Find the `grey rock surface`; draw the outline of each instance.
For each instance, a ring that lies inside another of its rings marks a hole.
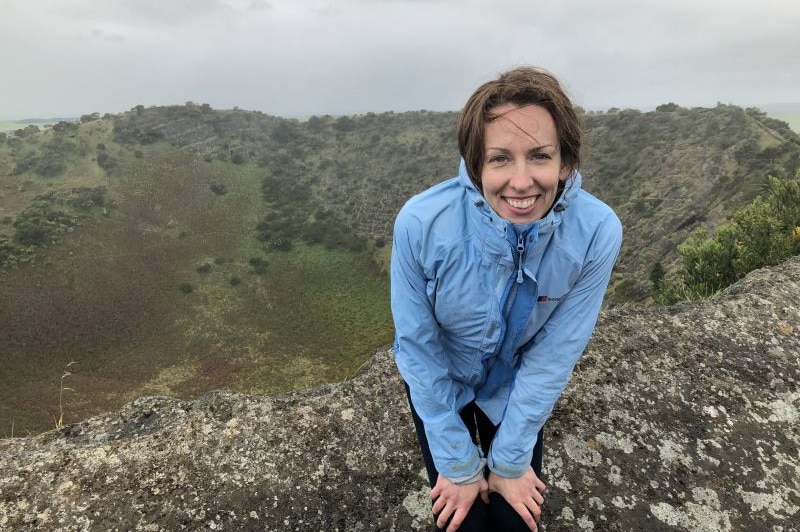
[[[545,444],[545,531],[799,531],[800,513],[800,257],[777,267],[756,271],[712,301],[652,309],[624,308],[603,313],[590,345],[547,426]],[[276,397],[256,397],[216,390],[193,402],[161,397],[142,397],[115,412],[33,437],[0,440],[0,530],[138,530],[403,531],[429,530],[427,490],[401,383],[388,348],[377,351],[355,379],[333,387]]]

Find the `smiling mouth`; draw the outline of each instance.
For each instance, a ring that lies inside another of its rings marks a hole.
[[[511,207],[519,209],[526,209],[530,207],[535,203],[536,199],[534,196],[533,198],[519,199],[510,198],[506,198],[506,200]]]

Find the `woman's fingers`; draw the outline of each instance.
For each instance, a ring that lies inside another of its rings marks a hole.
[[[455,511],[451,520],[447,527],[446,532],[456,532],[460,527],[466,517],[467,512],[460,508]]]
[[[537,527],[536,522],[539,518],[541,511],[537,505],[529,505],[524,503],[520,503],[513,506],[514,510],[519,514],[522,519],[531,531],[536,531]],[[537,509],[534,515],[534,510],[530,507],[533,506]]]
[[[538,490],[533,490],[532,495],[533,500],[535,501],[538,506],[541,506],[544,502],[544,497],[540,491]]]
[[[479,494],[484,503],[489,504],[490,501],[489,496],[489,486],[487,481],[483,480],[481,482],[481,488]]]
[[[444,509],[438,515],[436,523],[439,529],[443,529],[446,527],[451,515],[453,514],[453,505],[445,505]],[[448,527],[448,532],[451,530]]]

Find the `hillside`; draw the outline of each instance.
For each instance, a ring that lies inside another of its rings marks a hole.
[[[800,166],[800,138],[784,123],[768,117],[759,110],[720,105],[712,109],[699,108],[687,109],[665,104],[655,112],[645,113],[630,110],[585,116],[589,149],[584,170],[588,177],[587,188],[610,204],[622,219],[625,230],[624,242],[613,288],[613,302],[640,301],[648,296],[650,273],[657,262],[669,271],[676,265],[676,248],[691,232],[700,227],[710,229],[722,223],[733,210],[766,190],[766,175],[791,178]]]
[[[63,409],[67,422],[115,408],[136,397],[155,393],[190,399],[217,387],[262,395],[316,386],[349,378],[374,349],[392,341],[386,269],[392,220],[408,196],[454,174],[458,161],[453,134],[456,113],[390,113],[288,120],[240,110],[221,111],[190,103],[183,106],[135,109],[117,116],[86,115],[80,123],[59,123],[48,129],[32,125],[0,139],[0,360],[7,385],[0,389],[0,435],[33,433],[52,427]],[[800,164],[800,140],[784,124],[755,111],[725,105],[703,110],[664,106],[652,114],[629,111],[584,115],[589,143],[584,171],[586,187],[616,208],[626,228],[625,246],[609,297],[610,304],[646,299],[650,269],[659,261],[667,270],[675,262],[675,247],[695,227],[713,227],[734,208],[760,191],[769,173],[790,176]]]
[[[800,137],[785,124],[756,109],[726,105],[688,109],[668,103],[649,113],[630,110],[583,115],[587,137],[584,168],[585,188],[611,205],[619,213],[626,230],[622,254],[610,296],[610,302],[644,301],[649,295],[649,274],[657,262],[668,271],[676,265],[675,247],[698,227],[710,229],[722,223],[733,210],[764,190],[767,175],[792,177],[800,166]],[[301,199],[293,210],[302,210],[305,201],[333,210],[358,234],[390,238],[394,215],[409,196],[457,172],[457,157],[454,136],[455,113],[417,113],[370,115],[351,117],[313,117],[307,122],[276,122],[272,119],[226,115],[224,119],[209,109],[189,115],[182,109],[172,109],[178,116],[159,110],[144,110],[128,118],[127,126],[140,135],[149,130],[204,156],[238,161],[253,160],[270,171],[275,184],[311,191],[308,200]]]
[[[602,313],[591,343],[545,429],[544,480],[547,484],[544,518],[548,532],[645,530],[649,532],[686,531],[719,532],[796,530],[800,479],[797,459],[800,357],[800,256],[775,268],[754,271],[715,300],[666,308],[618,308]],[[0,439],[0,530],[233,530],[428,531],[429,494],[403,388],[388,349],[380,349],[357,377],[342,384],[306,392],[264,398],[215,390],[192,402],[163,397],[142,397],[119,410],[31,438]]]

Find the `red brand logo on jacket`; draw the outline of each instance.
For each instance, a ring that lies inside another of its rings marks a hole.
[[[559,297],[550,297],[546,295],[542,295],[544,296],[540,296],[537,298],[537,302],[557,302],[561,300],[563,298]]]

